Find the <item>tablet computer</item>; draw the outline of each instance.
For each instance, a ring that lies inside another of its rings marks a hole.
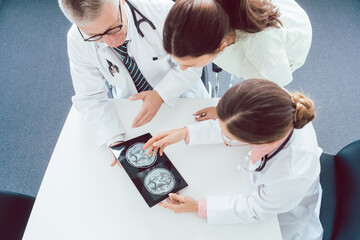
[[[142,149],[145,143],[152,137],[149,133],[134,138],[112,147],[110,148],[127,173],[134,184],[150,208],[167,198],[169,193],[176,193],[189,185],[187,183],[166,155],[164,152],[161,157],[158,153],[154,157],[152,153],[148,156],[146,156],[147,149]]]

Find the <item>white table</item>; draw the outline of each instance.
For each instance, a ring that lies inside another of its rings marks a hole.
[[[100,149],[96,145],[94,137],[84,124],[83,120],[77,111],[72,108],[69,114],[54,151],[42,183],[27,226],[23,239],[28,240],[84,240],[105,240],[120,239],[143,240],[147,239],[168,240],[184,239],[188,240],[235,239],[269,239],[273,240],[282,239],[277,219],[261,223],[245,225],[208,225],[206,220],[197,218],[196,213],[176,214],[159,206],[149,208],[122,167],[109,167],[110,159],[110,150]],[[205,198],[209,195],[232,195],[248,192],[253,189],[247,173],[236,169],[238,159],[248,151],[244,148],[228,148],[223,145],[206,145],[186,147],[183,142],[170,146],[164,151],[189,184],[181,193],[191,196],[196,199]],[[127,133],[126,138],[129,139],[149,132],[153,135],[161,131],[182,127],[195,121],[191,115],[199,109],[218,103],[216,99],[180,99],[174,108],[163,106],[151,122],[140,128],[131,129],[131,123],[141,106],[141,101],[133,102],[126,99],[113,101],[121,109],[126,109],[127,114],[120,117]]]

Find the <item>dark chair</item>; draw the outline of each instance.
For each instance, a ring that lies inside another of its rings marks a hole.
[[[320,181],[323,189],[323,193],[320,213],[320,217],[324,230],[324,240],[360,240],[360,139],[346,146],[338,152],[335,156],[324,152],[321,157],[321,162],[322,170],[320,176]]]
[[[0,239],[5,240],[21,240],[29,217],[35,200],[35,198],[30,196],[11,192],[5,191],[0,191]]]
[[[222,70],[220,67],[213,63],[211,63],[211,66],[212,72],[215,72],[215,85],[213,86],[210,81],[208,73],[208,68],[210,64],[208,65],[203,67],[201,79],[211,98],[217,98],[218,96],[220,82],[219,84],[219,74]]]
[[[211,83],[209,81],[207,66],[204,66],[202,72],[201,79],[206,89],[210,94],[211,92]]]

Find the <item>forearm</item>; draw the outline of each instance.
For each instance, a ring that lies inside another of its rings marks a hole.
[[[237,196],[216,196],[207,198],[207,210],[208,222],[213,224],[236,223],[248,223],[266,221],[276,217],[278,214],[290,211],[296,207],[304,198],[307,194],[311,186],[315,184],[314,181],[306,177],[297,177],[295,178],[285,178],[268,185],[260,184],[251,194],[241,194]]]
[[[156,86],[154,90],[158,93],[163,100],[165,104],[170,106],[174,106],[179,96],[194,86],[195,83],[200,80],[201,73],[201,69],[188,69],[184,71],[179,70],[178,67],[172,67],[169,71],[164,77]]]
[[[124,140],[123,136],[124,130],[120,122],[115,106],[104,96],[98,96],[86,97],[79,95],[75,95],[72,100],[75,108],[83,117],[85,121],[88,126],[93,132],[96,138],[98,146],[104,147],[108,147],[112,143],[116,141],[120,141]]]
[[[188,145],[205,144],[219,144],[223,143],[222,137],[221,136],[221,132],[220,128],[218,124],[218,120],[214,121],[215,120],[209,120],[205,121],[192,124],[187,126],[188,130],[188,135],[187,139],[188,141]]]

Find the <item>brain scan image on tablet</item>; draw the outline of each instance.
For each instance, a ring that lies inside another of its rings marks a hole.
[[[164,152],[161,156],[157,154],[153,156],[153,152],[146,156],[147,149],[143,150],[143,147],[148,140],[152,138],[151,133],[147,133],[125,141],[111,147],[112,152],[126,172],[146,203],[150,208],[167,198],[170,192],[176,193],[188,186],[187,183]]]
[[[168,193],[174,188],[175,184],[175,178],[173,174],[168,170],[164,168],[155,168],[148,173],[145,178],[144,183],[145,188],[152,194],[157,195],[163,195]]]
[[[146,156],[146,151],[148,150],[143,150],[143,147],[145,143],[139,142],[140,143],[136,143],[129,147],[126,152],[126,159],[128,162],[130,164],[135,167],[139,168],[151,166],[156,160],[157,159],[157,155],[153,156],[152,153],[148,156]]]

